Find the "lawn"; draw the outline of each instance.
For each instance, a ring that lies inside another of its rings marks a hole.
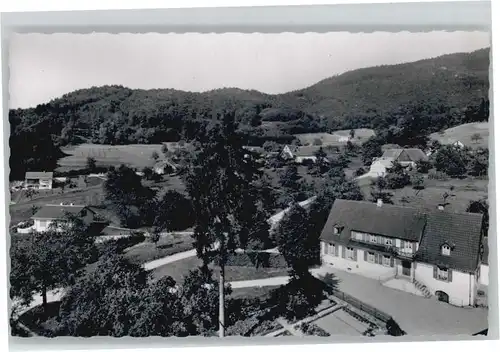
[[[287,269],[266,268],[244,267],[230,266],[232,267],[226,267],[225,274],[225,278],[228,282],[232,281],[253,280],[288,275]],[[182,282],[184,276],[188,274],[190,270],[198,268],[202,264],[201,260],[196,257],[191,257],[189,258],[183,259],[157,268],[151,271],[153,279],[158,279],[165,276],[171,276],[178,282]],[[219,278],[218,268],[212,265],[211,266],[214,270],[214,277]]]
[[[445,181],[437,180],[431,180],[426,178],[424,181],[425,189],[416,192],[410,185],[401,189],[390,190],[394,195],[392,199],[394,204],[410,206],[427,209],[435,209],[439,203],[443,203],[443,194],[447,192],[452,195],[447,200],[448,204],[445,209],[452,211],[465,211],[470,201],[474,201],[488,196],[488,180],[467,178],[462,180],[458,179],[450,179]],[[370,199],[370,187],[367,183],[360,186],[365,196],[365,199]],[[452,185],[454,187],[453,191],[449,190]]]
[[[488,147],[489,139],[489,129],[490,127],[488,122],[481,122],[477,123],[472,123],[464,124],[454,127],[444,130],[446,131],[434,133],[430,135],[431,139],[437,140],[442,144],[450,144],[456,141],[461,141],[464,145],[472,147]],[[478,134],[482,137],[477,142],[472,140],[471,138],[473,134]]]
[[[194,240],[190,234],[171,234],[161,237],[159,241],[156,245],[147,239],[143,242],[136,245],[130,248],[126,251],[125,257],[134,263],[142,264],[148,262],[164,257],[193,249],[193,244]]]
[[[109,145],[82,144],[62,149],[68,156],[61,158],[58,162],[59,167],[57,171],[65,171],[85,168],[88,156],[95,158],[98,166],[117,166],[124,164],[142,169],[147,166],[151,167],[156,162],[150,157],[155,150],[160,156],[162,153],[162,144],[140,145],[142,144],[121,145],[117,146]]]
[[[157,280],[163,277],[167,276],[171,276],[176,282],[181,283],[183,282],[184,278],[189,272],[191,270],[193,270],[201,266],[202,261],[196,257],[190,257],[171,263],[162,266],[155,269],[151,271],[152,279]]]

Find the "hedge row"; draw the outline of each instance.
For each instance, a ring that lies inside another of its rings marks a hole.
[[[275,253],[257,252],[247,252],[245,253],[235,253],[228,258],[227,266],[253,267],[272,268],[277,268],[284,269],[288,268],[288,266],[283,255]]]

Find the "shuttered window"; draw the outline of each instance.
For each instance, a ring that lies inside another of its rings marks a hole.
[[[372,252],[368,252],[367,259],[367,261],[371,263],[375,263],[375,253]]]
[[[386,266],[390,266],[390,256],[388,256],[384,255],[383,258],[382,265]]]
[[[355,257],[355,252],[353,248],[349,247],[347,247],[347,258],[353,260],[357,259]]]

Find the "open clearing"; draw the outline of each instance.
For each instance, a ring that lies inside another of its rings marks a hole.
[[[478,123],[472,123],[464,124],[451,128],[447,129],[442,132],[434,133],[430,135],[430,138],[438,141],[442,144],[451,144],[457,141],[461,141],[464,145],[472,147],[488,147],[489,137],[489,127],[490,127],[488,122],[480,122]],[[479,134],[481,137],[478,141],[474,141],[470,138],[475,134]]]
[[[181,252],[187,251],[193,249],[194,240],[190,234],[179,234],[175,233],[161,237],[157,244],[152,243],[148,239],[134,246],[127,250],[125,257],[134,263],[141,264]]]
[[[225,271],[225,279],[228,281],[236,281],[251,280],[264,279],[272,277],[280,277],[288,275],[288,269],[266,268],[258,268],[247,266],[226,266]],[[201,266],[202,262],[198,257],[189,257],[159,267],[152,270],[151,272],[153,279],[159,279],[166,276],[171,276],[178,282],[183,282],[184,276],[188,275],[189,271],[197,268]],[[210,265],[214,271],[214,278],[218,279],[218,268]]]
[[[488,196],[488,179],[474,179],[470,178],[464,179],[451,179],[444,181],[436,180],[432,180],[425,178],[424,181],[425,189],[416,192],[410,185],[401,189],[389,190],[394,195],[392,199],[395,205],[411,206],[426,209],[435,209],[439,204],[443,202],[443,194],[447,193],[452,195],[446,201],[450,204],[446,206],[446,210],[464,212],[471,201],[475,201]],[[363,193],[366,199],[370,199],[370,186],[367,179],[361,179],[360,186]],[[453,190],[450,189],[453,185]]]
[[[331,145],[336,146],[344,145],[346,143],[340,141],[340,137],[348,137],[350,134],[350,130],[341,130],[331,133],[313,133],[295,134],[294,136],[301,141],[302,145],[314,145],[315,140],[321,140],[323,146],[327,146]],[[362,143],[372,136],[376,133],[371,129],[355,129],[355,135],[352,141],[354,143]]]
[[[155,144],[145,145],[141,144],[119,145],[108,145],[87,144],[83,144],[62,149],[64,153],[69,155],[58,160],[58,171],[66,171],[85,168],[88,157],[96,158],[97,166],[118,166],[122,164],[138,168],[150,167],[154,165],[155,161],[151,157],[153,152],[157,152],[161,157],[162,153],[162,144]],[[171,149],[176,147],[177,143],[165,143]]]

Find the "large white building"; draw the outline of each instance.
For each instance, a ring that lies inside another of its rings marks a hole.
[[[436,296],[440,300],[459,306],[473,306],[476,301],[480,275],[481,255],[481,237],[482,215],[470,213],[454,213],[439,209],[431,211],[387,204],[336,199],[321,235],[321,256],[323,264],[378,280],[382,282],[396,278],[409,282],[414,289],[426,297]]]

